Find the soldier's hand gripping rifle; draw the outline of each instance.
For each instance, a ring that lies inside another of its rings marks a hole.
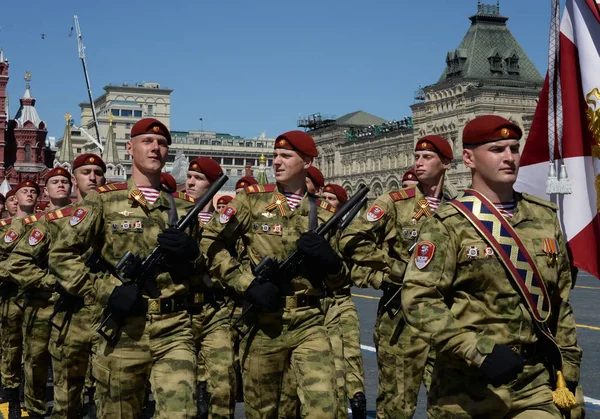
[[[402,284],[398,285],[394,284],[395,285],[389,285],[389,289],[392,289],[392,287],[397,287],[393,295],[384,303],[382,308],[384,312],[389,312],[392,318],[398,314],[402,307],[400,303],[393,311],[391,306],[396,299],[400,297],[402,289]],[[408,250],[409,255],[412,255],[413,251],[417,244],[416,240]]]
[[[155,283],[156,276],[164,271],[164,263],[168,254],[159,243],[144,259],[129,251],[124,254],[114,268],[108,267],[109,272],[123,283],[131,283],[141,290],[145,290],[149,297],[154,299],[160,297],[160,292]],[[228,177],[222,174],[209,188],[203,196],[197,200],[193,208],[182,218],[178,222],[175,228],[184,231],[192,222],[197,221],[198,215],[205,206],[210,203],[215,195],[227,181]],[[120,330],[126,319],[117,317],[112,311],[105,309],[103,315],[103,320],[96,331],[111,344],[115,344],[120,334]]]
[[[268,282],[276,283],[278,278],[285,278],[290,281],[294,278],[300,267],[304,262],[306,255],[297,248],[284,261],[279,261],[266,255],[253,270],[255,277],[254,281],[261,283]],[[340,209],[326,222],[317,227],[315,232],[323,237],[343,220],[346,215],[356,216],[364,203],[366,196],[370,189],[364,185],[348,200],[344,206]],[[242,337],[246,334],[238,325],[243,318],[254,308],[254,304],[250,303],[245,306],[243,311],[239,317],[235,320],[232,326]]]

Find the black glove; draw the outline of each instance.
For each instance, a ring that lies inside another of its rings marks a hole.
[[[110,312],[119,317],[124,318],[131,316],[143,315],[147,312],[141,292],[138,287],[133,284],[125,284],[115,287],[108,300],[107,308]]]
[[[483,363],[480,368],[481,372],[487,377],[493,386],[498,386],[508,383],[516,378],[518,374],[522,372],[524,364],[522,357],[505,345],[499,344],[496,343],[491,353],[487,355]]]
[[[310,258],[319,263],[324,271],[329,274],[333,274],[339,272],[342,268],[342,261],[335,251],[331,247],[325,238],[315,232],[304,232],[296,242],[298,249],[304,253]]]
[[[270,312],[276,312],[280,307],[280,298],[278,286],[270,282],[259,282],[255,280],[250,284],[245,293],[246,298],[252,303]]]
[[[158,243],[166,250],[179,258],[186,260],[193,261],[199,256],[200,252],[197,242],[189,236],[185,232],[173,227],[168,228],[158,235]]]

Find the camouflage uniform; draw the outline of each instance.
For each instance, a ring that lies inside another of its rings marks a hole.
[[[497,417],[563,417],[553,402],[549,381],[554,382],[543,362],[547,348],[537,345],[536,326],[519,292],[495,253],[484,251],[488,246],[482,235],[473,227],[469,220],[450,205],[444,205],[421,228],[420,240],[433,242],[435,249],[429,263],[419,270],[412,261],[406,272],[402,300],[404,313],[408,322],[422,338],[432,343],[437,355],[428,401],[429,416],[438,418]],[[554,332],[563,356],[563,372],[567,381],[578,382],[582,352],[577,344],[576,329],[569,300],[569,293],[572,281],[567,251],[556,214],[556,205],[524,194],[515,194],[516,208],[513,217],[508,220],[531,255],[549,292],[552,307],[549,325],[555,325]],[[508,384],[495,387],[490,384],[479,368],[496,344],[503,344],[520,353],[525,362],[524,371]],[[560,252],[556,261],[552,261],[549,254],[544,252],[543,239],[557,240]]]
[[[159,300],[147,300],[148,312],[146,316],[131,316],[126,318],[117,343],[113,346],[101,338],[97,354],[93,361],[93,374],[96,381],[96,394],[98,417],[118,417],[125,418],[140,417],[144,402],[146,385],[149,379],[156,404],[156,417],[189,418],[195,416],[195,352],[189,316],[180,306],[189,284],[196,274],[193,266],[186,274],[164,273],[157,276],[156,284],[161,293]],[[98,304],[105,307],[111,294],[120,281],[105,271],[90,277],[89,268],[85,266],[83,254],[94,245],[100,249],[100,256],[113,267],[127,250],[133,250],[144,258],[157,244],[157,235],[167,227],[168,213],[171,206],[166,192],[162,191],[154,204],[139,203],[132,198],[139,192],[131,179],[126,183],[105,185],[89,193],[74,211],[64,232],[50,250],[50,263],[56,271],[59,283],[68,293],[81,297],[93,292]],[[174,193],[176,207],[180,215],[191,208],[193,200],[182,193]]]
[[[271,418],[277,415],[284,365],[289,361],[298,386],[297,392],[301,402],[302,417],[335,418],[334,367],[320,300],[325,295],[325,285],[336,289],[346,276],[345,268],[341,273],[325,277],[319,272],[297,274],[290,283],[287,278],[281,278],[281,288],[285,298],[285,307],[274,313],[253,312],[245,319],[251,330],[242,338],[241,347],[246,415],[250,418]],[[202,251],[209,259],[210,273],[243,294],[255,277],[246,264],[242,265],[231,256],[228,250],[241,237],[246,247],[250,264],[255,267],[266,255],[280,260],[285,259],[296,247],[296,242],[302,233],[308,231],[309,199],[306,194],[296,209],[291,211],[282,192],[278,191],[276,185],[255,185],[238,194],[220,216],[213,219],[204,230],[201,242]],[[335,210],[329,205],[317,200],[317,214],[320,223],[326,221]]]
[[[23,345],[22,325],[23,321],[23,313],[15,303],[18,292],[18,287],[12,280],[8,271],[4,269],[0,279],[3,289],[3,298],[1,307],[2,325],[2,363],[1,367],[2,381],[5,388],[10,389],[18,388],[21,384],[21,369]],[[3,233],[0,242],[0,261],[6,261],[13,249],[20,240],[28,235],[32,225],[27,216],[25,219],[14,219],[2,220]]]
[[[410,260],[409,250],[416,242],[419,229],[424,221],[431,213],[420,187],[414,186],[401,190],[387,193],[378,198],[364,215],[349,225],[342,234],[340,245],[341,251],[353,261],[352,279],[355,284],[362,287],[372,286],[377,289],[384,288],[384,293],[379,305],[377,319],[374,332],[374,341],[377,352],[379,383],[377,402],[377,418],[411,418],[414,414],[425,365],[429,352],[428,344],[407,327],[400,309],[400,298],[396,297],[386,311],[383,305],[391,299],[402,284],[406,267]],[[455,198],[456,194],[455,188],[447,184],[443,191],[443,199]]]
[[[37,219],[29,234],[17,243],[10,255],[8,261],[11,267],[10,274],[25,296],[26,307],[23,316],[22,332],[23,336],[23,356],[25,376],[25,405],[28,412],[40,415],[45,415],[47,411],[46,396],[46,386],[50,364],[50,355],[48,351],[48,344],[50,337],[51,327],[48,322],[53,311],[53,306],[57,296],[53,294],[56,278],[50,271],[48,265],[48,251],[52,238],[48,228],[44,213],[39,213],[26,218],[25,220]]]

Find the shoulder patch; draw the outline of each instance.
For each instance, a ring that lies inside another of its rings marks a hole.
[[[366,220],[370,222],[374,222],[377,221],[382,218],[385,213],[384,209],[379,206],[379,205],[373,204],[366,213],[365,216]]]
[[[389,193],[390,198],[394,201],[399,201],[411,198],[414,198],[416,195],[416,187],[409,187],[409,188],[398,190],[400,191],[394,191]]]
[[[421,270],[425,268],[430,263],[434,256],[436,245],[429,241],[422,241],[417,244],[414,255],[414,262],[417,269]]]
[[[191,202],[195,202],[193,198],[185,193],[183,192],[174,192],[176,193],[172,193],[172,196],[176,198]]]
[[[0,227],[3,227],[11,224],[12,222],[12,218],[10,218],[6,219],[0,220]]]
[[[49,221],[53,221],[69,216],[71,216],[73,212],[73,207],[69,206],[64,208],[53,211],[46,214],[46,219]]]
[[[35,246],[41,242],[45,236],[43,232],[40,230],[36,228],[34,228],[30,233],[28,241],[30,246]]]
[[[113,191],[122,190],[126,190],[128,187],[127,182],[121,182],[117,183],[113,183],[97,187],[94,189],[100,193],[104,193]]]
[[[223,209],[223,211],[220,215],[219,220],[221,224],[224,224],[230,221],[231,217],[232,217],[237,213],[237,209],[231,206],[228,206]]]
[[[46,213],[42,212],[40,213],[34,214],[27,217],[23,219],[23,224],[26,225],[30,224],[44,217]]]
[[[85,218],[88,213],[88,209],[84,207],[80,207],[76,210],[75,210],[71,217],[72,218],[68,221],[71,226],[75,226],[79,224]]]
[[[338,210],[336,208],[324,201],[319,199],[317,199],[316,202],[318,206],[330,212],[334,213]]]
[[[552,202],[537,197],[526,193],[521,193],[522,198],[530,202],[547,207],[553,210],[553,211],[557,211],[558,210],[558,206]]]
[[[276,184],[267,184],[265,185],[251,185],[246,187],[245,189],[248,194],[263,193],[274,192],[276,189]]]
[[[11,228],[11,229],[7,231],[4,237],[4,239],[5,243],[9,244],[15,241],[19,236],[19,235],[16,231]]]

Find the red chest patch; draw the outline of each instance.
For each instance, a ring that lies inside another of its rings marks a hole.
[[[377,221],[382,218],[385,213],[385,212],[382,208],[377,205],[372,205],[366,214],[366,219],[371,222],[373,222]]]
[[[84,207],[80,207],[74,213],[69,221],[70,226],[75,226],[79,224],[86,216],[88,212],[88,210]]]
[[[429,241],[421,241],[417,246],[414,256],[414,262],[416,267],[420,270],[424,269],[432,260],[435,252],[435,244]]]
[[[4,239],[5,243],[11,243],[15,241],[19,236],[19,235],[15,230],[11,229],[5,234],[5,235]]]
[[[30,246],[34,246],[38,244],[42,241],[44,237],[44,233],[37,229],[33,229],[30,234],[28,242],[29,242]]]
[[[234,207],[228,206],[227,206],[220,215],[219,219],[221,224],[224,224],[228,222],[237,212],[237,211]]]

